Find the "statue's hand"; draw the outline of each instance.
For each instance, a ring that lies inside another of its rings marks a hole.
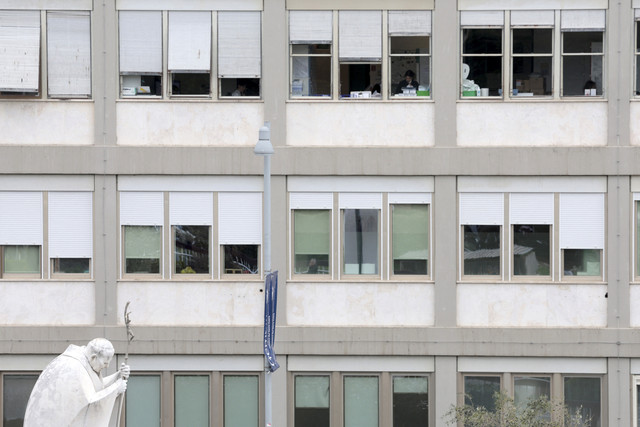
[[[130,374],[130,366],[125,364],[126,363],[122,363],[119,371],[120,375],[120,377],[124,379],[125,380],[127,380]]]
[[[117,383],[117,393],[118,395],[123,393],[126,391],[127,387],[127,381],[123,379],[119,379]]]

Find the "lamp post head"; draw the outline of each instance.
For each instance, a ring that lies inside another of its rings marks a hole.
[[[267,126],[262,126],[259,131],[259,139],[254,149],[254,153],[258,155],[270,155],[274,153],[274,149],[271,143],[270,138],[270,128]]]

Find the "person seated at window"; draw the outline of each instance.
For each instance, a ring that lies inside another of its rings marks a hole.
[[[404,75],[404,80],[400,81],[397,86],[395,94],[399,94],[403,93],[403,89],[408,88],[413,89],[417,91],[419,86],[419,82],[415,80],[415,73],[411,70],[407,70]]]
[[[237,84],[237,88],[233,91],[231,95],[234,96],[245,96],[245,93],[247,89],[247,85],[245,81],[243,81],[239,80]]]

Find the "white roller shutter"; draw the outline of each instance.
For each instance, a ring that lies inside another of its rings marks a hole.
[[[382,195],[379,193],[339,193],[339,209],[381,209],[382,205]]]
[[[119,11],[119,32],[120,72],[126,74],[162,74],[162,13],[158,11]]]
[[[640,20],[640,9],[635,9],[635,18],[636,20]]]
[[[218,231],[220,244],[261,244],[262,240],[262,193],[219,193],[218,198]]]
[[[547,224],[552,225],[554,221],[554,195],[551,193],[514,193],[510,195],[510,224]]]
[[[290,209],[332,209],[333,205],[333,193],[313,193],[290,193]]]
[[[220,78],[256,78],[261,76],[261,12],[218,12],[218,73]]]
[[[91,35],[90,12],[47,12],[47,52],[48,92],[50,96],[91,96]]]
[[[0,245],[42,245],[43,239],[43,204],[41,192],[0,192]]]
[[[504,26],[504,12],[500,11],[462,11],[460,16],[460,20],[461,26]]]
[[[357,61],[361,62],[376,61],[380,61],[382,56],[382,16],[380,11],[339,11],[339,59],[342,61]]]
[[[388,204],[430,204],[432,199],[431,193],[389,193],[388,198]]]
[[[120,225],[147,225],[162,226],[164,215],[164,196],[162,192],[120,192]]]
[[[169,197],[170,225],[213,225],[213,193],[205,192],[170,192]]]
[[[91,192],[49,192],[48,197],[48,205],[49,225],[48,229],[49,241],[49,258],[93,258],[93,204]]]
[[[389,35],[394,36],[401,35],[422,36],[431,36],[432,20],[431,11],[422,11],[411,10],[407,11],[388,11],[388,27]]]
[[[604,31],[606,22],[605,10],[561,10],[561,31]]]
[[[171,72],[182,71],[202,71],[209,72],[211,67],[211,12],[173,11],[169,13],[168,46],[168,69]]]
[[[40,11],[0,11],[0,90],[18,92],[37,92],[39,88],[40,42]]]
[[[459,216],[461,225],[503,225],[504,219],[504,195],[501,193],[459,193]]]
[[[574,193],[564,194],[560,194],[560,247],[563,249],[604,249],[604,229],[605,225],[604,210],[604,194],[580,194]]]
[[[289,14],[289,35],[290,43],[295,44],[332,44],[332,31],[333,27],[332,20],[333,15],[331,11],[291,11]]]
[[[511,11],[511,26],[554,26],[555,19],[554,16],[554,11],[550,10],[535,10],[531,11]]]

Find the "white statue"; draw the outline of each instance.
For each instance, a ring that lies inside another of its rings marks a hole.
[[[480,88],[473,80],[469,80],[468,77],[470,73],[470,68],[468,64],[462,63],[462,92],[468,91],[472,91],[477,92]]]
[[[114,354],[114,349],[111,343],[103,338],[96,338],[84,346],[71,345],[48,365],[39,377],[30,396],[24,420],[24,427],[107,427],[113,414],[116,397],[125,392],[130,371],[129,366],[123,364],[119,371],[103,379],[101,372],[107,368]]]

